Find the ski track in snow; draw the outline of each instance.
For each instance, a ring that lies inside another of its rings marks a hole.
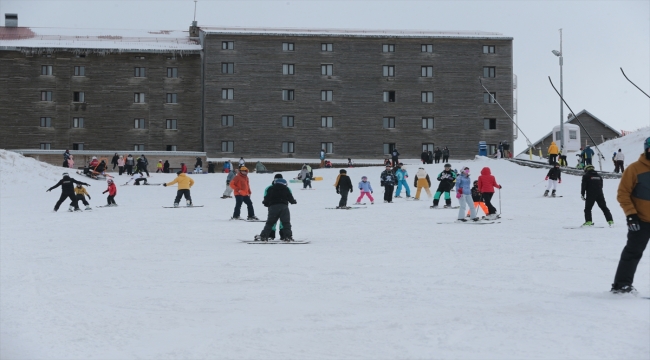
[[[557,193],[565,197],[551,200],[540,198],[546,183],[535,186],[547,173],[500,160],[451,161],[454,168],[469,166],[474,181],[483,166],[490,166],[500,185],[504,217],[513,219],[489,226],[439,225],[435,222],[456,220],[457,210],[430,211],[431,199],[416,202],[397,198],[393,204],[383,204],[379,177],[382,167],[347,169],[355,186],[365,174],[374,186],[375,204],[362,211],[331,211],[339,199],[332,185],[339,169],[314,169],[325,180],[312,182],[316,191],[300,192],[301,184],[289,184],[299,204],[290,206],[295,237],[312,241],[304,246],[249,246],[236,240],[254,237],[265,224],[230,220],[235,199],[219,199],[225,187],[225,174],[190,175],[197,182],[192,189],[193,202],[205,208],[177,210],[161,208],[172,204],[177,189],[152,186],[118,186],[117,207],[68,214],[66,201],[57,214],[51,212],[61,190],[44,191],[58,181],[63,170],[0,149],[0,357],[52,359],[210,359],[401,359],[420,358],[497,359],[595,359],[647,358],[650,353],[650,307],[647,299],[608,294],[625,237],[624,215],[615,198],[618,180],[605,179],[606,199],[617,227],[586,231],[561,229],[584,222],[579,177],[565,175]],[[250,174],[256,216],[266,217],[261,195],[274,174]],[[643,296],[650,294],[650,264],[647,253],[638,266],[634,284]],[[106,183],[72,175],[90,184],[91,206],[106,204]],[[442,164],[424,165],[435,186]],[[405,160],[411,182],[419,165],[416,160]],[[603,213],[596,206],[593,212],[596,225],[605,223]],[[151,174],[156,182],[171,181],[173,174]],[[359,194],[357,188],[348,200],[351,205]],[[299,170],[284,173],[285,178],[293,178]],[[499,209],[498,191],[493,200]]]

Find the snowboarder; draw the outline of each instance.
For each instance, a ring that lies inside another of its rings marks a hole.
[[[386,166],[386,169],[381,173],[380,177],[381,181],[380,184],[384,189],[384,203],[393,203],[392,199],[394,187],[396,183],[396,177],[393,171],[390,166]]]
[[[559,152],[559,151],[558,147],[554,141],[552,141],[547,151],[548,154],[549,164],[553,164],[553,163],[557,162],[557,156]]]
[[[473,201],[471,191],[471,186],[472,182],[469,173],[470,169],[466,166],[461,172],[459,177],[457,179],[455,188],[457,193],[456,196],[460,202],[460,206],[458,214],[458,221],[466,222],[467,220],[465,217],[466,206],[469,207],[470,215],[470,219],[474,221],[479,221],[479,219],[476,215],[476,211],[473,205]]]
[[[232,198],[233,189],[229,186],[232,180],[237,174],[239,170],[239,169],[236,168],[232,170],[234,171],[228,173],[226,181],[226,188],[221,198],[221,199]]]
[[[306,164],[302,167],[301,171],[298,176],[298,179],[302,180],[303,184],[303,189],[306,189],[307,187],[312,188],[311,183],[312,176]]]
[[[273,180],[269,186],[265,188],[264,193],[264,197],[266,197],[268,193],[268,190],[274,185],[276,180],[279,179],[283,179],[283,178],[282,174],[276,174]],[[274,224],[268,237],[270,241],[271,240],[275,239],[276,232],[277,228],[277,222],[278,224],[277,220]],[[284,240],[285,239],[284,228],[282,221],[279,221],[279,232],[280,240]],[[288,188],[291,193],[292,193],[291,188]],[[267,217],[268,219],[268,214]]]
[[[474,203],[473,207],[476,209],[477,213],[477,218],[478,216],[478,208],[480,207],[483,211],[485,215],[489,215],[489,211],[483,199],[482,194],[479,190],[478,185],[478,180],[473,181],[473,186],[471,190],[472,198],[472,199]],[[467,216],[467,218],[471,216],[470,212],[468,209]]]
[[[59,182],[47,190],[46,191],[47,193],[61,185],[62,191],[61,195],[59,199],[55,205],[54,210],[56,212],[65,199],[69,198],[72,202],[69,211],[80,211],[74,189],[75,184],[79,184],[87,186],[91,186],[89,184],[75,180],[74,178],[71,178],[67,172],[62,173],[63,178]]]
[[[230,186],[234,191],[236,202],[233,215],[231,220],[240,220],[240,214],[242,203],[247,204],[248,215],[247,220],[260,220],[255,215],[253,205],[250,198],[252,192],[249,185],[248,170],[245,166],[239,168],[239,173],[230,181]]]
[[[437,176],[437,180],[441,182],[440,183],[434,196],[432,208],[438,208],[439,200],[442,194],[444,194],[445,203],[444,208],[451,208],[451,199],[450,192],[453,187],[457,177],[456,173],[451,169],[451,165],[447,163],[444,166],[444,170]],[[468,190],[470,189],[468,186]]]
[[[341,169],[337,178],[334,185],[336,189],[336,193],[340,194],[341,198],[337,207],[337,209],[348,209],[347,202],[348,194],[353,192],[353,187],[350,179],[347,175],[347,171],[345,169]]]
[[[603,187],[603,182],[602,178],[595,170],[594,165],[586,165],[584,169],[585,173],[582,178],[581,189],[581,197],[585,202],[585,207],[584,211],[585,215],[585,223],[581,226],[593,226],[592,217],[592,213],[591,211],[595,202],[603,212],[607,222],[611,227],[614,222],[610,211],[607,207],[602,189]]]
[[[624,171],[624,163],[625,157],[621,149],[618,149],[618,151],[615,156],[615,168],[614,172],[617,173],[620,171],[622,174]]]
[[[398,168],[395,174],[397,182],[397,189],[395,194],[395,198],[401,198],[400,194],[403,186],[405,188],[406,198],[410,198],[410,189],[407,181],[408,177],[408,173],[405,169],[402,163],[399,163]]]
[[[140,185],[141,182],[144,182],[144,185],[148,185],[147,178],[141,173],[143,172],[138,172],[134,174],[124,185],[129,185],[129,183],[133,180],[135,185]]]
[[[78,183],[74,189],[76,200],[77,198],[77,205],[80,200],[85,206],[85,210],[92,210],[92,209],[89,204],[86,200],[84,195],[88,195],[88,199],[91,199],[90,195],[80,182]],[[73,203],[71,201],[70,207],[73,207]]]
[[[650,137],[644,141],[644,152],[637,161],[629,165],[627,171],[623,172],[618,189],[617,199],[625,214],[628,226],[627,243],[622,252],[620,258],[611,292],[616,293],[637,293],[632,285],[637,266],[650,239],[650,184],[648,180],[650,176]]]
[[[442,150],[442,162],[443,162],[447,163],[449,160],[450,152],[448,148],[448,147],[444,146],[446,147]]]
[[[191,188],[194,184],[194,180],[188,176],[184,173],[178,171],[175,179],[168,183],[163,183],[163,186],[166,187],[174,184],[178,184],[178,188],[176,197],[174,201],[174,207],[178,207],[182,197],[185,197],[186,201],[186,206],[193,206],[190,191]]]
[[[494,194],[494,188],[502,189],[502,186],[497,183],[494,176],[492,175],[489,167],[485,167],[481,170],[481,174],[478,178],[478,190],[482,193],[482,197],[488,209],[489,213],[485,218],[489,220],[493,220],[499,217],[496,213],[496,208],[492,205],[491,200]]]
[[[293,204],[297,203],[287,185],[287,181],[283,178],[279,178],[274,181],[273,185],[267,188],[267,192],[262,203],[268,208],[268,214],[266,223],[260,235],[255,237],[255,241],[268,241],[272,230],[279,219],[281,221],[283,234],[283,240],[289,242],[294,241],[292,232],[290,218],[289,203]]]
[[[116,196],[117,190],[116,186],[113,181],[110,177],[107,181],[108,188],[104,191],[101,193],[105,194],[107,191],[109,194],[107,198],[107,205],[108,207],[112,207],[117,206],[116,201],[115,203],[114,197]]]
[[[557,183],[561,184],[561,170],[559,164],[556,162],[551,165],[555,166],[549,170],[545,178],[548,182],[547,188],[545,191],[543,196],[546,197],[549,195],[549,190],[553,189],[552,190],[551,197],[555,197],[556,193]]]
[[[357,199],[355,204],[353,205],[361,205],[360,201],[361,201],[364,196],[367,196],[370,200],[372,205],[373,203],[374,205],[374,199],[372,195],[373,191],[371,184],[366,176],[362,176],[361,180],[358,185],[360,191],[360,195]]]
[[[414,179],[414,187],[416,187],[415,201],[420,199],[421,190],[424,189],[426,192],[428,197],[431,198],[432,195],[430,190],[431,182],[429,176],[426,172],[424,168],[420,167],[417,172]]]
[[[392,166],[396,168],[399,162],[399,155],[400,155],[396,148],[394,148],[391,153],[392,161]]]

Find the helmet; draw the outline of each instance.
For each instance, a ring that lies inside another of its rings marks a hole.
[[[559,166],[559,163],[555,162],[553,164],[554,168],[555,167]]]
[[[362,176],[361,180],[362,179],[363,180],[367,180],[367,176]]]
[[[93,155],[92,160],[96,160],[97,158],[98,157],[94,156]]]
[[[76,186],[78,187],[82,187],[82,184],[81,183],[77,183]]]
[[[345,174],[348,172],[344,169],[342,169],[338,172],[340,172],[340,174]]]
[[[280,184],[285,186],[287,185],[287,181],[285,179],[281,178],[274,180],[275,185],[276,184]]]
[[[68,172],[65,172],[61,175],[65,177],[70,175],[68,173]]]
[[[114,183],[113,182],[113,180],[109,178],[108,180],[107,178],[107,183],[110,184]]]
[[[279,173],[275,175],[274,178],[275,179],[282,179],[283,177],[283,175]]]
[[[595,170],[595,167],[592,165],[587,165],[586,167],[585,165],[584,172],[593,171]]]
[[[181,171],[177,171],[176,174],[179,175],[183,172]]]

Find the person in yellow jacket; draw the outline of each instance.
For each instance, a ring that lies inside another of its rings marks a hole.
[[[174,207],[178,207],[182,196],[184,196],[186,200],[186,205],[190,207],[193,205],[191,200],[190,189],[194,184],[194,180],[185,174],[178,170],[177,176],[174,180],[168,183],[163,183],[163,186],[169,186],[174,184],[178,184],[178,188],[176,197],[174,203]]]
[[[637,162],[631,163],[623,173],[618,189],[617,199],[625,214],[628,226],[627,243],[622,252],[611,291],[613,293],[637,293],[632,285],[637,266],[650,239],[650,137],[644,141],[644,152]]]
[[[553,141],[549,147],[547,152],[549,157],[549,164],[552,165],[556,162],[557,162],[557,157],[559,153],[559,150],[555,142]]]
[[[74,189],[75,196],[77,200],[77,202],[81,201],[86,207],[85,210],[92,210],[92,209],[89,204],[85,199],[85,195],[88,196],[88,199],[92,199],[91,198],[89,194],[82,184],[76,184],[76,186]],[[74,205],[71,202],[70,206]]]

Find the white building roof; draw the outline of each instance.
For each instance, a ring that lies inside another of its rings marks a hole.
[[[198,52],[202,49],[198,39],[191,39],[187,31],[167,30],[137,30],[115,29],[87,29],[65,28],[0,27],[0,50],[15,50],[27,52],[32,51],[40,52],[45,51],[49,52],[54,51],[91,52]]]

